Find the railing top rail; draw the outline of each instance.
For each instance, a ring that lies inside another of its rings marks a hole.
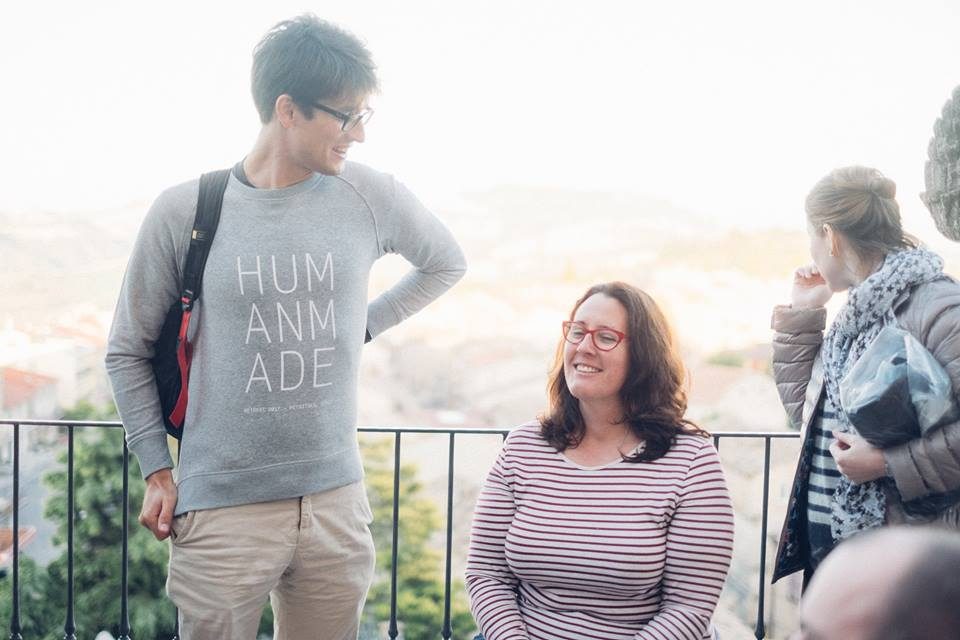
[[[775,432],[763,431],[714,431],[710,433],[711,437],[736,438],[763,438],[784,439],[799,438],[800,433],[797,431],[779,431]]]
[[[359,431],[365,433],[382,433],[395,434],[399,433],[436,434],[477,434],[504,435],[510,432],[511,428],[495,427],[427,427],[405,426],[367,426],[363,425],[358,427]],[[121,428],[123,423],[116,421],[62,420],[16,419],[0,418],[0,425],[47,426],[101,427],[112,428]],[[724,438],[797,438],[800,433],[793,431],[713,431],[710,436]]]
[[[58,419],[54,420],[30,419],[12,419],[0,418],[0,425],[13,425],[18,424],[22,426],[49,426],[64,427],[68,426],[81,427],[96,427],[117,428],[122,427],[122,423],[118,421],[101,421],[79,420],[72,420]]]
[[[358,427],[358,431],[366,433],[416,433],[439,434],[477,434],[504,435],[510,432],[511,428],[483,427],[438,427],[368,426],[362,425]]]

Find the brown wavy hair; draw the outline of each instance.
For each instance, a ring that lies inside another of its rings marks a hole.
[[[679,434],[693,434],[709,438],[708,433],[684,417],[687,406],[685,386],[686,371],[678,352],[667,320],[653,299],[640,289],[621,281],[593,285],[575,304],[568,318],[572,320],[580,306],[593,295],[602,294],[621,302],[627,313],[626,343],[629,350],[629,361],[626,379],[619,393],[625,412],[622,420],[645,445],[640,452],[623,460],[635,463],[655,460],[666,454]],[[571,394],[566,383],[563,357],[565,341],[561,337],[548,383],[549,408],[540,416],[541,434],[558,452],[577,446],[583,439],[586,428],[577,399]]]

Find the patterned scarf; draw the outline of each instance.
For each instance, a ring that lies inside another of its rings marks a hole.
[[[850,289],[846,303],[840,310],[826,336],[821,350],[824,372],[826,393],[836,408],[840,432],[857,433],[840,405],[839,383],[885,325],[897,324],[892,305],[902,294],[919,285],[936,280],[942,275],[943,261],[939,256],[923,248],[900,251],[888,254],[880,268],[858,285]],[[857,532],[882,525],[885,519],[886,503],[881,479],[855,485],[842,475],[833,497],[831,532],[837,542]]]

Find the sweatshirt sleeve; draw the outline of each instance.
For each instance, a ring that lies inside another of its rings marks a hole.
[[[486,640],[526,640],[528,636],[519,609],[517,598],[517,579],[507,565],[504,552],[505,539],[515,512],[515,501],[508,466],[505,446],[487,477],[475,508],[471,533],[465,580],[473,615]]]
[[[412,266],[411,270],[398,282],[371,301],[368,307],[367,328],[370,336],[374,337],[419,311],[452,287],[466,272],[466,262],[462,250],[450,232],[436,216],[426,209],[406,187],[389,176],[388,190],[390,194],[380,206],[375,198],[371,202],[377,228],[380,256],[389,253],[401,254]]]
[[[144,478],[160,469],[172,467],[157,391],[156,381],[150,362],[167,313],[179,296],[180,268],[189,236],[192,218],[195,213],[198,181],[166,191],[156,200],[144,220],[128,262],[108,339],[105,363],[117,407],[125,429],[127,444],[137,457]]]
[[[701,640],[705,635],[722,590],[732,557],[734,528],[732,505],[717,452],[712,443],[706,440],[691,465],[678,495],[676,508],[668,526],[665,561],[661,590],[661,604],[658,612],[635,636],[635,640]]]

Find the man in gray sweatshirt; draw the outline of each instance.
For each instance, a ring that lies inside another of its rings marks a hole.
[[[368,526],[372,517],[363,486],[356,431],[356,388],[361,345],[419,310],[450,288],[465,273],[464,255],[447,229],[402,185],[388,175],[345,161],[351,144],[363,142],[377,80],[369,52],[353,35],[308,14],[276,25],[255,48],[251,89],[263,126],[251,152],[233,168],[225,193],[220,221],[203,276],[203,295],[194,313],[190,333],[194,347],[185,424],[176,483],[150,360],[168,308],[179,298],[181,276],[197,202],[197,179],[162,192],[145,218],[127,268],[110,336],[106,363],[129,446],[137,456],[147,485],[140,520],[159,539],[172,538],[167,591],[179,609],[182,640],[253,639],[268,593],[275,612],[276,638],[340,640],[357,636],[360,613],[373,572],[374,552]],[[385,253],[399,253],[413,265],[406,277],[368,303],[367,290],[371,265]]]

